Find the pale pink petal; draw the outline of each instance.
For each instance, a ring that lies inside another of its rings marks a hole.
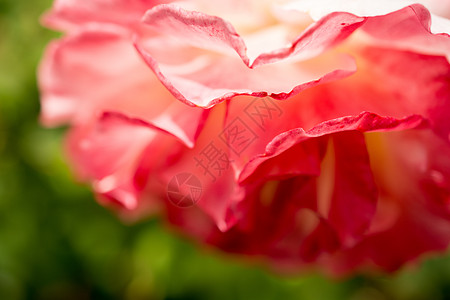
[[[308,1],[301,0],[297,1],[289,2],[282,7],[287,10],[297,11],[307,13],[316,21],[329,14],[337,11],[348,12],[360,16],[371,17],[385,15],[403,8],[407,6],[419,3],[423,5],[434,14],[433,17],[433,23],[441,21],[438,16],[446,17],[450,17],[450,1],[446,0],[383,0],[379,1],[363,0],[354,1],[352,0],[324,0]],[[450,33],[450,27],[446,27],[447,30],[442,32]]]
[[[433,13],[440,16],[450,19],[450,0],[422,0],[418,2],[421,3],[426,7]]]
[[[221,18],[194,11],[189,11],[181,8],[175,5],[159,5],[146,13],[143,19],[144,23],[156,31],[160,34],[177,38],[177,39],[195,47],[231,54],[235,52],[240,56],[244,63],[248,65],[249,61],[246,55],[246,48],[243,40],[236,32],[232,25]]]
[[[314,20],[319,20],[330,13],[337,12],[346,12],[365,17],[370,17],[388,14],[401,9],[411,4],[411,2],[400,0],[382,0],[378,1],[362,0],[355,1],[351,0],[321,0],[311,1],[299,0],[297,1],[291,1],[284,5],[284,9],[294,10],[309,13]]]
[[[446,18],[450,17],[449,0],[398,0],[394,1],[388,0],[379,1],[365,0],[360,0],[356,1],[350,0],[330,0],[308,1],[301,0],[288,3],[282,6],[283,10],[292,12],[307,13],[315,20],[319,20],[329,14],[338,11],[351,13],[358,16],[365,17],[373,17],[386,15],[417,3],[423,4],[427,9],[431,11],[431,32],[436,33],[443,33],[450,34],[450,21]]]
[[[369,18],[361,29],[370,36],[374,40],[370,42],[378,46],[385,46],[394,49],[398,49],[431,55],[445,56],[450,61],[450,33],[432,34],[430,31],[431,20],[429,11],[421,5],[416,4],[405,8],[396,12],[386,15]]]
[[[349,75],[353,69],[351,61],[346,61],[335,54],[330,54],[306,61],[297,60],[316,56],[345,39],[354,31],[360,27],[371,36],[369,43],[391,45],[399,49],[418,51],[425,54],[444,55],[450,54],[450,38],[446,35],[434,35],[429,32],[429,15],[422,5],[414,5],[385,16],[368,18],[360,18],[344,13],[337,13],[326,16],[308,29],[294,41],[292,46],[261,54],[253,63],[254,69],[249,69],[244,66],[250,64],[243,41],[229,24],[219,18],[186,11],[171,5],[161,5],[148,12],[144,20],[147,24],[171,37],[164,42],[164,51],[161,51],[161,40],[154,41],[150,38],[138,41],[137,47],[146,61],[166,87],[180,100],[191,105],[209,107],[221,101],[239,95],[270,96],[274,98],[285,99],[317,84],[322,81],[335,80]],[[394,31],[390,30],[394,25],[398,30]],[[315,64],[314,70],[307,66]],[[298,61],[286,60],[288,57]]]
[[[44,17],[43,22],[49,27],[62,30],[72,30],[84,25],[95,22],[102,23],[111,23],[125,26],[136,27],[145,11],[156,5],[170,1],[158,0],[56,0],[52,8]]]
[[[45,125],[53,126],[68,122],[76,124],[88,123],[99,117],[106,111],[112,111],[122,113],[134,118],[139,118],[175,135],[188,145],[192,147],[202,123],[208,112],[198,108],[191,108],[178,101],[167,91],[141,59],[128,39],[121,35],[117,28],[104,26],[100,28],[91,25],[82,31],[51,44],[41,64],[39,80],[42,108],[41,119]]]
[[[419,3],[423,5],[433,14],[446,18],[450,18],[450,1],[448,0],[420,0],[416,2]]]
[[[216,16],[228,21],[236,28],[239,28],[240,33],[247,32],[251,32],[259,29],[271,22],[270,7],[274,4],[272,0],[229,0],[225,1],[219,0],[195,0],[191,1],[180,1],[176,2],[176,5],[186,10],[202,12],[203,13]]]
[[[346,14],[333,15],[313,26],[295,40],[293,45],[259,56],[249,69],[250,61],[247,56],[245,44],[230,24],[219,18],[196,12],[190,12],[172,5],[162,5],[148,11],[143,21],[157,32],[165,33],[165,41],[148,38],[137,41],[137,47],[143,57],[164,85],[180,100],[191,105],[208,107],[237,95],[253,95],[262,96],[269,95],[276,98],[285,99],[307,88],[329,80],[334,80],[347,76],[353,72],[355,68],[351,59],[332,52],[321,59],[321,61],[311,58],[343,40],[362,23],[362,19]],[[298,60],[310,58],[307,62]],[[291,57],[295,61],[287,61]]]
[[[364,24],[365,20],[366,19],[349,14],[343,13],[332,13],[314,23],[309,27],[297,38],[292,42],[292,46],[280,49],[267,53],[263,53],[257,57],[252,66],[253,67],[270,63],[273,63],[292,56],[298,59],[305,59],[314,57],[339,44],[347,38],[356,30]]]

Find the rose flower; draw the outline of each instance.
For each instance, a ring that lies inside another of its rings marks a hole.
[[[425,253],[446,249],[450,241],[450,28],[450,1],[371,1],[367,0],[273,1],[266,0],[224,1],[83,0],[56,0],[53,7],[43,18],[44,24],[65,34],[48,46],[39,71],[42,110],[41,119],[46,126],[69,125],[67,152],[75,173],[83,180],[90,182],[101,204],[114,208],[122,218],[135,219],[158,213],[182,232],[204,243],[261,260],[280,270],[296,271],[312,266],[337,274],[368,268],[392,271]]]

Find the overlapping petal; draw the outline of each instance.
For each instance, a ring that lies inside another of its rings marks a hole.
[[[448,108],[448,102],[450,98],[449,65],[445,58],[415,54],[408,52],[379,48],[367,47],[357,51],[358,55],[357,63],[360,67],[356,73],[350,77],[311,88],[286,101],[277,101],[268,99],[236,98],[230,103],[228,117],[225,124],[226,129],[236,127],[236,116],[240,115],[240,119],[249,127],[245,130],[259,137],[240,153],[230,152],[238,177],[245,178],[254,172],[254,167],[244,171],[244,166],[248,163],[250,158],[263,153],[267,154],[263,159],[267,159],[270,155],[265,148],[268,143],[277,136],[300,127],[307,132],[315,127],[320,129],[327,133],[326,127],[316,126],[326,121],[351,115],[356,115],[363,111],[368,111],[384,116],[389,116],[400,119],[408,115],[419,115],[429,120],[432,129],[445,140],[449,133],[449,124],[446,120],[449,113]],[[303,150],[297,150],[296,154],[303,158],[309,157],[303,167],[309,166],[312,162],[318,160],[311,157],[302,155]],[[347,118],[340,119],[336,124],[345,128]],[[383,82],[383,85],[374,85],[373,82]],[[288,168],[294,169],[287,161]],[[293,145],[288,145],[285,150],[289,149]],[[416,70],[422,70],[419,74]]]
[[[246,95],[271,96],[284,99],[304,89],[324,81],[333,80],[347,76],[355,70],[351,60],[338,54],[332,54],[321,62],[317,61],[277,62],[292,57],[307,59],[342,41],[357,27],[362,23],[362,19],[349,15],[338,15],[332,16],[313,26],[301,35],[292,46],[268,53],[262,53],[252,63],[247,55],[244,41],[229,23],[219,18],[196,12],[190,12],[172,5],[162,5],[148,11],[143,21],[158,32],[162,32],[166,39],[162,50],[160,40],[146,39],[138,41],[137,46],[143,57],[161,81],[180,100],[191,105],[208,107],[237,95]]]
[[[318,56],[343,41],[358,28],[371,36],[372,44],[387,45],[403,50],[414,51],[430,55],[448,56],[450,52],[450,40],[447,35],[435,35],[429,32],[430,19],[428,12],[422,5],[413,5],[387,15],[361,18],[347,13],[335,13],[328,15],[312,25],[293,41],[291,46],[267,52],[262,52],[252,63],[247,55],[244,41],[229,23],[219,18],[196,12],[190,12],[172,5],[161,5],[147,12],[144,22],[156,31],[164,33],[167,39],[164,45],[165,52],[160,50],[160,43],[151,39],[139,41],[137,47],[149,65],[168,89],[180,100],[191,105],[208,107],[237,95],[270,96],[274,98],[285,99],[319,83],[343,78],[354,71],[351,61],[343,58],[336,53],[325,56]],[[309,68],[311,64],[315,65],[314,72]],[[323,65],[321,61],[334,62]],[[193,90],[202,91],[194,94]],[[389,30],[395,26],[395,31]]]

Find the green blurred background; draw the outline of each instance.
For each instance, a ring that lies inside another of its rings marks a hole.
[[[292,278],[278,276],[258,267],[249,265],[213,250],[205,250],[168,232],[157,219],[130,225],[123,224],[111,213],[96,203],[87,187],[76,183],[69,173],[62,154],[62,142],[65,129],[43,129],[38,122],[39,107],[35,76],[37,63],[47,42],[58,35],[43,28],[38,23],[39,15],[51,5],[51,0],[0,0],[0,300],[29,299],[223,299],[342,299],[361,300],[384,299],[450,299],[450,257],[431,258],[414,267],[408,267],[390,276],[374,275],[359,275],[341,280],[328,279],[318,274],[309,274]]]

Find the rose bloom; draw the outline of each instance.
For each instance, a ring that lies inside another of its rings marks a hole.
[[[425,1],[359,0],[272,1],[268,0],[197,0],[180,2],[144,0],[58,0],[42,20],[47,26],[63,32],[63,37],[49,44],[39,69],[43,125],[52,126],[68,124],[67,152],[75,173],[83,180],[91,183],[100,203],[113,209],[124,219],[134,220],[158,213],[182,233],[204,243],[263,262],[280,271],[296,271],[314,267],[337,275],[363,269],[392,271],[426,253],[445,250],[450,242],[450,27],[450,0]]]

